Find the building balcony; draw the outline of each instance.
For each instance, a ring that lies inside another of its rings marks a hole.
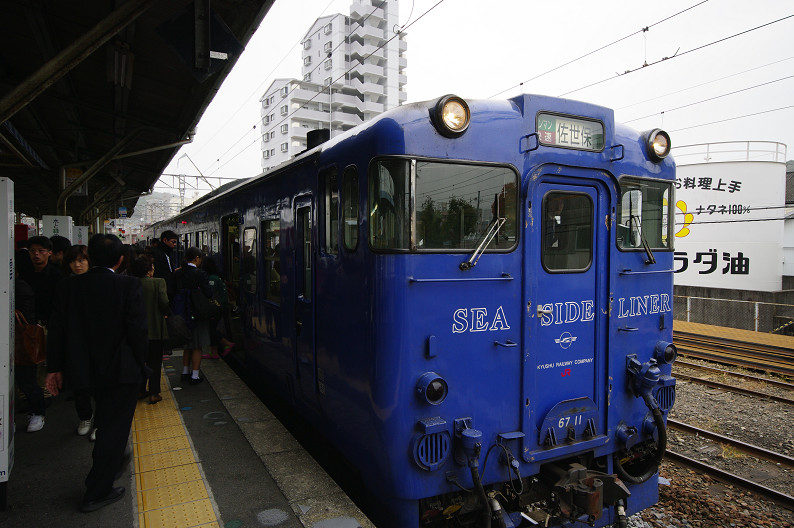
[[[386,72],[384,67],[379,66],[372,64],[365,63],[365,64],[356,65],[351,73],[355,74],[356,73],[365,76],[382,78],[386,76]]]
[[[357,26],[351,31],[350,38],[351,42],[362,40],[365,42],[375,43],[376,46],[386,40],[385,31],[368,25],[362,26]]]
[[[373,82],[366,82],[356,78],[351,79],[351,86],[358,91],[363,94],[376,95],[380,96],[384,94],[384,87],[380,85]]]
[[[373,6],[355,2],[350,6],[350,18],[354,20],[363,20],[365,17],[368,20],[374,19],[379,20],[383,20],[385,16],[384,10],[380,8],[373,9]]]

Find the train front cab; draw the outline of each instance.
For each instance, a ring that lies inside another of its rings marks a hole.
[[[410,477],[411,471],[396,471],[397,488],[419,497],[419,526],[442,526],[451,518],[461,526],[480,526],[476,504],[487,503],[492,516],[513,524],[556,524],[577,520],[593,526],[607,526],[658,501],[657,472],[664,432],[663,417],[675,399],[669,364],[675,357],[672,338],[672,162],[653,158],[651,136],[616,127],[610,110],[585,104],[525,96],[522,119],[533,132],[544,112],[570,124],[601,123],[602,143],[587,150],[544,145],[532,133],[522,137],[522,159],[508,158],[523,173],[513,231],[508,207],[503,215],[504,246],[461,262],[461,253],[408,256],[376,255],[376,269],[389,271],[382,280],[405,277],[409,284],[404,296],[387,291],[375,296],[375,348],[411,350],[409,364],[415,371],[411,455],[426,476]],[[449,143],[448,156],[461,159],[487,141],[510,142],[476,136],[477,116],[473,110],[470,142]],[[410,182],[416,207],[410,242],[406,233],[405,250],[428,239],[422,237],[421,183]],[[503,183],[493,195],[492,212],[510,195],[510,183]],[[432,162],[401,162],[412,178]],[[486,163],[459,166],[469,183]],[[379,225],[369,225],[370,237],[377,237]],[[410,328],[395,328],[393,320],[407,322]],[[384,172],[370,171],[370,184]],[[380,196],[380,190],[370,190],[370,201]],[[491,171],[502,170],[492,156]],[[460,232],[464,232],[465,216],[460,212]],[[400,453],[397,441],[388,452]],[[463,486],[471,492],[449,492]],[[573,116],[557,113],[562,106]],[[475,193],[478,210],[482,195]],[[412,351],[424,351],[420,359]]]

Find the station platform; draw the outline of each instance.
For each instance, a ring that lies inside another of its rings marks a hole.
[[[78,507],[85,488],[83,482],[90,467],[93,445],[86,436],[76,435],[77,417],[73,403],[63,394],[49,400],[44,429],[35,433],[26,433],[26,415],[18,411],[14,447],[14,464],[7,487],[7,508],[0,513],[0,526],[116,527],[165,528],[202,527],[235,528],[273,526],[288,528],[370,528],[375,527],[223,360],[202,360],[202,372],[207,381],[197,385],[181,384],[182,356],[177,352],[163,363],[162,401],[152,406],[142,399],[137,405],[130,440],[133,455],[128,468],[114,485],[126,487],[124,498],[93,513],[80,513]]]

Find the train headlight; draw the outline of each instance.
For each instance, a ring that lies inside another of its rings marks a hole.
[[[671,146],[670,138],[667,133],[660,129],[654,129],[647,134],[647,146],[650,157],[655,161],[661,161],[669,154]]]
[[[672,343],[664,341],[657,341],[655,348],[654,357],[659,364],[672,364],[677,358],[677,347]]]
[[[443,97],[437,102],[433,111],[433,122],[438,132],[446,137],[457,137],[463,134],[466,130],[470,122],[470,111],[466,102],[460,97],[453,95],[448,95]]]
[[[432,405],[439,405],[444,401],[448,393],[448,386],[446,381],[439,375],[433,372],[427,372],[420,377],[416,386],[417,393],[420,399],[425,402]]]

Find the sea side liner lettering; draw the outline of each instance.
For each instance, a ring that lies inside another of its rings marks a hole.
[[[543,308],[547,313],[541,314],[541,325],[546,326],[573,323],[579,321],[585,322],[592,321],[595,315],[593,300],[585,300],[581,301],[572,301],[544,304]],[[618,318],[632,317],[650,314],[662,313],[671,311],[669,294],[662,293],[637,296],[621,297],[617,299],[617,312]]]

